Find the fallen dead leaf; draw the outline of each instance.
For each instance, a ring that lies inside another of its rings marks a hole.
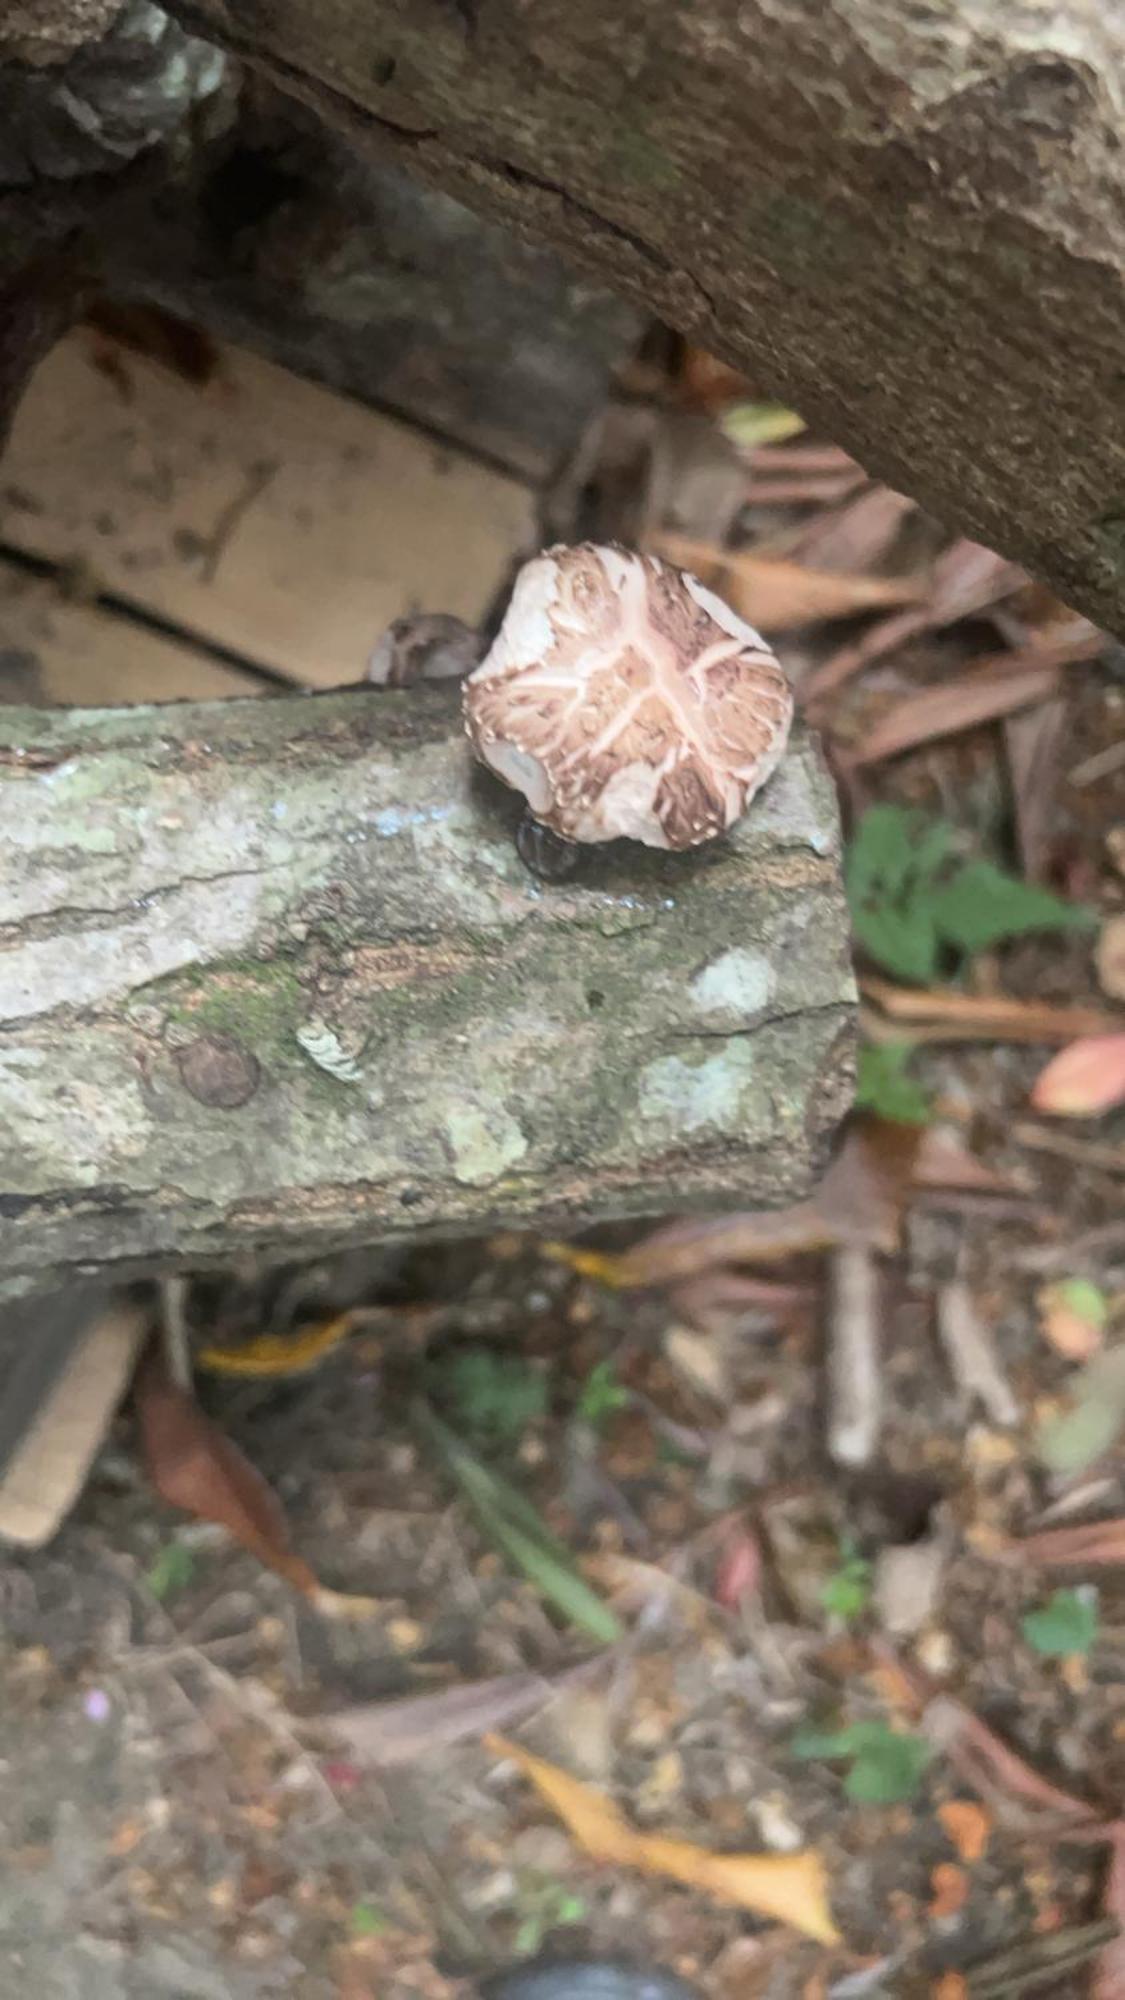
[[[586,1680],[599,1663],[596,1659],[553,1677],[522,1671],[403,1699],[365,1704],[328,1714],[323,1719],[324,1727],[340,1738],[356,1757],[384,1768],[409,1764],[428,1754],[470,1739],[479,1739],[484,1732],[519,1723],[557,1698],[562,1691]]]
[[[942,1803],[937,1809],[937,1817],[951,1843],[964,1863],[972,1865],[982,1858],[987,1848],[992,1828],[991,1818],[983,1806],[973,1800],[955,1799]]]
[[[1026,580],[1025,573],[993,552],[964,538],[952,544],[935,565],[930,592],[924,604],[880,620],[858,639],[840,648],[807,679],[802,691],[805,708],[816,705],[869,664],[882,657],[916,634],[947,625],[971,614],[982,611],[1020,587]]]
[[[970,1880],[965,1870],[956,1863],[942,1862],[935,1865],[931,1873],[932,1896],[928,1912],[931,1919],[938,1920],[954,1916],[963,1908],[969,1894]]]
[[[1048,1783],[966,1706],[950,1696],[940,1695],[929,1701],[921,1716],[921,1729],[937,1751],[946,1756],[958,1775],[978,1792],[996,1821],[1015,1831],[1090,1839],[1105,1838],[1105,1826],[1089,1804]]]
[[[1006,1543],[997,1552],[1002,1559],[1020,1559],[1049,1568],[1103,1564],[1125,1564],[1125,1518],[1119,1517],[1106,1520],[1047,1529]]]
[[[885,486],[873,485],[840,507],[827,509],[788,538],[780,552],[811,567],[847,572],[872,569],[886,555],[906,516],[915,510],[915,502]]]
[[[850,1123],[840,1150],[810,1197],[787,1208],[739,1213],[671,1224],[651,1234],[623,1255],[614,1256],[555,1241],[543,1243],[544,1253],[583,1275],[619,1289],[647,1288],[685,1279],[724,1263],[768,1263],[845,1244],[887,1251],[896,1246],[920,1128],[872,1118],[856,1118]]]
[[[857,766],[873,764],[1051,699],[1060,685],[1061,669],[1068,659],[1093,657],[1104,641],[1073,649],[1061,661],[1056,650],[1038,646],[1018,653],[990,656],[972,669],[899,700],[886,710],[861,742],[847,751],[848,761]]]
[[[281,1377],[306,1372],[343,1341],[363,1315],[345,1311],[326,1321],[314,1323],[288,1336],[261,1335],[236,1347],[208,1346],[196,1356],[197,1365],[207,1372],[236,1377],[262,1378]]]
[[[193,1518],[221,1525],[240,1544],[324,1610],[343,1602],[354,1607],[348,1615],[363,1616],[373,1607],[371,1599],[340,1599],[337,1593],[324,1592],[309,1564],[292,1550],[289,1526],[280,1502],[263,1477],[203,1411],[191,1395],[171,1381],[163,1354],[152,1346],[138,1373],[135,1397],[144,1463],[155,1492]]]
[[[931,1987],[931,2000],[968,2000],[969,1989],[965,1977],[960,1973],[949,1971],[942,1975]]]
[[[1088,1035],[1064,1049],[1039,1073],[1030,1095],[1031,1104],[1037,1111],[1054,1116],[1096,1117],[1125,1101],[1125,1033]]]
[[[862,610],[917,601],[923,592],[916,580],[814,570],[788,560],[723,549],[719,545],[664,531],[650,538],[655,551],[682,566],[695,569],[705,583],[718,591],[738,614],[762,632],[778,632],[810,623],[851,616]]]
[[[839,1942],[839,1934],[829,1912],[825,1866],[815,1851],[806,1850],[790,1855],[712,1853],[689,1842],[634,1830],[612,1801],[553,1765],[501,1737],[491,1734],[484,1743],[495,1754],[515,1762],[562,1820],[583,1850],[596,1860],[664,1876],[709,1893],[759,1915],[776,1919],[827,1945]]]

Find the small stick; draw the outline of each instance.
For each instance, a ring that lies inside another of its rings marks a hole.
[[[941,1286],[937,1295],[937,1322],[939,1335],[954,1381],[968,1399],[979,1401],[990,1420],[999,1425],[1010,1426],[1019,1421],[1019,1408],[1000,1366],[983,1322],[978,1314],[969,1287],[959,1279]]]
[[[834,1249],[829,1260],[828,1373],[828,1409],[827,1442],[830,1456],[839,1464],[856,1467],[868,1464],[874,1454],[881,1426],[883,1401],[881,1360],[879,1344],[879,1284],[876,1263],[868,1248],[847,1246]]]

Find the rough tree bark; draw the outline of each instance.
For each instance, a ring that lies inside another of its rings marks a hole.
[[[300,1255],[356,1240],[471,1230],[504,1221],[571,1222],[724,1201],[781,1201],[806,1189],[850,1095],[854,1005],[833,787],[803,734],[735,836],[695,855],[654,855],[633,846],[593,851],[578,881],[549,889],[527,875],[512,846],[515,800],[471,763],[448,691],[420,689],[131,710],[0,712],[0,1291],[61,1282],[85,1267],[122,1275],[264,1247]]]
[[[889,480],[1050,580],[1065,599],[1125,635],[1125,353],[1125,153],[1120,144],[1125,78],[1125,10],[1102,0],[928,0],[502,0],[338,0],[328,9],[297,0],[174,0],[183,21],[236,51],[353,138],[565,253],[753,373]]]

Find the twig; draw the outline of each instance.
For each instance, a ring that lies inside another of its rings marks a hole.
[[[940,1338],[955,1382],[968,1399],[978,1401],[993,1422],[1005,1426],[1015,1425],[1019,1418],[1019,1409],[1008,1383],[1001,1370],[984,1324],[978,1313],[968,1286],[958,1279],[942,1286],[937,1293],[937,1321]]]
[[[839,1464],[858,1467],[871,1462],[881,1427],[883,1397],[879,1337],[878,1269],[868,1248],[847,1246],[834,1249],[829,1260],[828,1379],[828,1413],[827,1442],[830,1455]]]

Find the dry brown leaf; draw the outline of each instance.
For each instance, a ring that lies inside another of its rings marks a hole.
[[[1125,1001],[1125,916],[1114,916],[1103,925],[1096,947],[1095,960],[1099,981],[1103,990],[1113,999]]]
[[[992,1819],[985,1808],[973,1800],[954,1799],[937,1806],[937,1817],[951,1843],[964,1863],[972,1865],[981,1859],[986,1850],[992,1830]]]
[[[805,707],[817,703],[871,663],[889,653],[911,637],[981,611],[1017,589],[1027,580],[1022,569],[968,539],[955,542],[935,565],[930,593],[925,604],[879,621],[859,638],[839,649],[810,676],[802,688]]]
[[[777,444],[762,444],[749,447],[746,453],[754,473],[810,474],[853,473],[858,469],[854,460],[840,447],[799,442]]]
[[[650,538],[656,551],[681,566],[696,569],[705,583],[719,592],[739,615],[763,632],[778,632],[815,622],[850,616],[867,609],[918,601],[923,589],[916,580],[814,570],[784,559],[722,549],[719,545],[664,531]]]
[[[1022,1559],[1048,1568],[1106,1564],[1110,1565],[1125,1564],[1125,1517],[1047,1529],[1007,1543],[997,1552],[1001,1557]]]
[[[1014,999],[1002,994],[976,995],[945,989],[903,988],[871,974],[860,979],[860,993],[894,1021],[910,1023],[911,1039],[946,1040],[985,1040],[1030,1043],[1066,1042],[1080,1036],[1095,1035],[1112,1024],[1114,1018],[1101,1010]]]
[[[934,1982],[930,1989],[931,2000],[968,2000],[969,1988],[964,1975],[948,1970]]]
[[[1003,726],[1005,750],[1014,804],[1020,872],[1025,880],[1046,883],[1056,826],[1061,757],[1068,721],[1068,704],[1058,696],[1006,717]]]
[[[1081,1839],[1104,1837],[1105,1829],[1091,1806],[1047,1782],[969,1709],[950,1696],[938,1696],[927,1705],[921,1718],[923,1733],[989,1806],[996,1820],[1018,1832],[1070,1833]]]
[[[745,498],[748,504],[758,506],[825,505],[843,500],[866,483],[866,475],[855,466],[851,472],[798,474],[788,477],[751,478],[747,483]]]
[[[265,1480],[232,1442],[206,1415],[188,1392],[171,1383],[163,1355],[151,1348],[137,1377],[136,1402],[145,1466],[154,1489],[162,1498],[196,1519],[217,1523],[260,1561],[311,1597],[321,1588],[310,1566],[291,1549],[289,1528],[280,1502]]]
[[[671,1224],[658,1230],[618,1257],[553,1241],[542,1245],[547,1254],[582,1274],[619,1289],[647,1288],[685,1279],[727,1263],[768,1263],[845,1244],[889,1251],[896,1246],[919,1128],[876,1119],[853,1119],[838,1154],[809,1198],[782,1209],[738,1213]]]
[[[792,1854],[716,1854],[686,1841],[642,1833],[632,1828],[612,1801],[558,1768],[500,1736],[490,1735],[485,1745],[497,1755],[514,1761],[567,1826],[576,1841],[593,1859],[669,1877],[760,1915],[781,1921],[827,1945],[840,1940],[829,1910],[825,1866],[812,1849]]]
[[[881,484],[869,488],[840,508],[827,509],[786,541],[783,553],[809,566],[842,572],[872,569],[886,555],[904,520],[915,509],[915,502]]]
[[[600,1663],[597,1659],[553,1677],[522,1671],[398,1700],[369,1703],[325,1715],[324,1726],[342,1739],[356,1758],[383,1768],[406,1765],[428,1754],[526,1719],[555,1699],[562,1690],[587,1680]]]
[[[978,663],[977,667],[901,699],[886,709],[864,739],[846,753],[856,767],[873,764],[1050,699],[1059,688],[1061,667],[1054,655],[1044,658],[1042,649],[1029,648],[1025,654],[999,655]]]
[[[1010,1175],[988,1167],[964,1147],[954,1134],[935,1124],[924,1129],[913,1160],[912,1183],[916,1189],[933,1190],[945,1189],[963,1192],[1004,1195],[1019,1194],[1023,1192]]]

